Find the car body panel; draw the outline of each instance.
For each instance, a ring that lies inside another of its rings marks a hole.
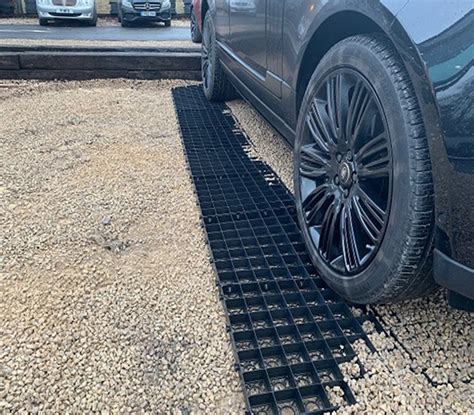
[[[299,105],[298,93],[301,88],[301,71],[308,53],[317,54],[318,45],[330,41],[333,36],[335,44],[347,29],[342,25],[330,25],[336,19],[360,17],[371,24],[357,29],[359,33],[375,30],[386,34],[392,41],[401,57],[411,78],[421,109],[430,148],[435,186],[436,226],[436,249],[456,263],[465,271],[474,268],[474,174],[474,21],[473,2],[469,0],[329,0],[255,0],[256,9],[241,11],[234,20],[229,0],[210,0],[208,4],[217,26],[217,37],[223,64],[231,80],[244,97],[291,143],[294,139]],[[448,286],[446,275],[440,276],[435,265],[435,279]],[[473,283],[469,290],[465,287],[465,295],[473,296]],[[324,39],[317,34],[329,29]],[[452,285],[459,293],[459,285]],[[262,9],[268,13],[262,17]]]

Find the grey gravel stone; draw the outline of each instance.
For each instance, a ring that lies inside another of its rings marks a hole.
[[[108,216],[106,216],[102,218],[101,223],[102,225],[107,226],[111,224],[111,218]]]

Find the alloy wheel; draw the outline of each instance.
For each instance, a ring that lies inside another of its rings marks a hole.
[[[370,264],[376,254],[384,235],[390,212],[393,173],[391,143],[383,110],[374,90],[360,73],[348,68],[340,68],[330,73],[316,89],[306,113],[302,130],[301,144],[296,153],[296,181],[301,203],[298,208],[309,236],[321,260],[334,271],[345,276],[357,274]]]
[[[211,37],[211,31],[208,24],[206,24],[203,31],[203,36],[201,50],[201,54],[202,76],[204,88],[208,89],[211,76],[212,65],[211,60],[212,56]]]

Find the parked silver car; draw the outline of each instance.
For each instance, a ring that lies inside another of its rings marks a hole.
[[[96,0],[36,0],[36,4],[39,20],[39,24],[43,26],[48,24],[49,21],[54,20],[72,19],[85,21],[92,26],[96,26],[97,22],[97,15]]]

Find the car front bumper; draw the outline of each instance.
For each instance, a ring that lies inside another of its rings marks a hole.
[[[164,10],[156,11],[156,16],[142,16],[142,11],[137,10],[126,7],[122,7],[122,19],[128,22],[142,21],[165,22],[171,20],[171,9],[169,8]]]
[[[440,285],[446,288],[472,300],[474,300],[474,269],[468,267],[456,261],[444,253],[437,249],[434,249],[434,277],[436,282]]]
[[[37,10],[39,18],[46,19],[77,19],[88,20],[93,19],[94,15],[94,6],[90,6],[80,7],[77,6],[73,7],[67,7],[48,5],[37,5]],[[66,9],[71,13],[64,13],[63,10]]]

